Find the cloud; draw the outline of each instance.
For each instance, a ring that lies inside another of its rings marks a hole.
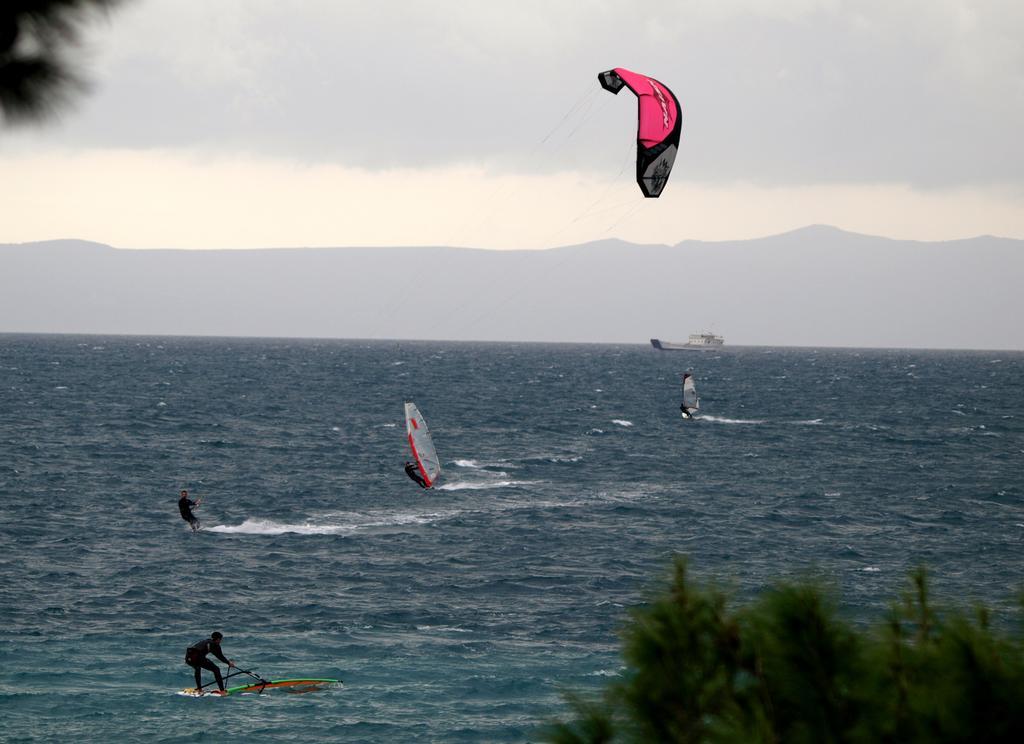
[[[266,0],[153,0],[126,4],[92,34],[94,93],[58,123],[35,130],[5,131],[0,143],[5,241],[81,236],[126,247],[251,247],[277,245],[459,244],[486,247],[542,247],[612,236],[647,242],[754,237],[819,222],[892,237],[939,239],[986,233],[1024,235],[1024,149],[1018,144],[1024,116],[1024,5],[1009,2],[788,0],[654,1],[640,15],[627,0],[596,0],[586,5],[532,0],[468,3],[447,0],[377,4],[315,0],[292,5]],[[616,65],[653,73],[672,87],[684,105],[683,140],[671,182],[661,200],[641,204],[631,174],[637,112],[632,98],[600,91],[595,74]]]
[[[628,100],[604,94],[581,111],[572,135],[542,157],[533,157],[535,145],[587,90],[597,90],[596,72],[619,65],[647,72],[670,84],[683,102],[685,117],[681,163],[687,178],[721,185],[743,180],[768,187],[832,183],[906,183],[923,188],[1024,184],[1024,150],[1017,141],[1024,124],[1024,6],[1014,3],[800,0],[785,2],[651,2],[639,13],[627,0],[601,0],[581,8],[573,3],[526,2],[307,2],[297,5],[257,0],[153,0],[124,7],[94,39],[97,91],[59,130],[47,129],[44,142],[72,147],[206,149],[215,155],[248,153],[373,170],[427,167],[481,167],[496,173],[541,174],[571,170],[601,174],[613,167],[600,155],[631,136],[635,114]]]

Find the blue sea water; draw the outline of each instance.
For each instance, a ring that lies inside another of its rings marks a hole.
[[[818,576],[835,586],[844,613],[857,624],[877,623],[915,565],[928,565],[940,600],[988,603],[1006,618],[1024,578],[1024,353],[726,347],[714,353],[672,353],[631,346],[40,336],[0,336],[0,487],[5,513],[0,529],[0,715],[4,740],[295,741],[529,741],[549,718],[567,714],[563,691],[594,692],[621,671],[617,632],[677,552],[687,554],[696,576],[725,585],[739,604],[782,578]],[[345,687],[317,694],[192,699],[175,693],[192,682],[183,649],[216,629],[224,632],[226,655],[268,677],[339,677]],[[402,401],[414,399],[430,424],[445,473],[438,490],[421,491],[401,471],[407,456]],[[695,376],[703,407],[692,423],[679,418],[679,376],[688,368]],[[202,498],[203,531],[193,535],[176,512],[181,487]]]

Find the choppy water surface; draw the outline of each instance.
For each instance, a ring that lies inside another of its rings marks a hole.
[[[561,690],[593,691],[620,670],[616,631],[675,552],[688,553],[697,575],[722,581],[743,601],[778,578],[814,574],[834,581],[850,618],[871,623],[901,590],[908,570],[923,561],[932,569],[940,596],[978,599],[1005,610],[1024,581],[1024,355],[1019,353],[737,348],[701,353],[666,353],[643,347],[151,338],[0,336],[0,487],[6,514],[0,529],[0,710],[8,739],[210,739],[400,741],[522,741],[536,738],[537,725],[565,711]],[[174,694],[192,681],[183,648],[218,628],[228,656],[271,677],[341,677],[346,687],[321,694],[192,699]],[[407,455],[401,404],[414,399],[429,422],[446,472],[440,489],[423,493],[401,471]],[[688,367],[695,374],[703,408],[693,423],[679,419],[679,374]],[[180,487],[202,496],[203,531],[193,536],[176,512]]]

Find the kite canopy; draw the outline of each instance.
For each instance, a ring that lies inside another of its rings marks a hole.
[[[646,198],[657,198],[665,187],[675,159],[681,134],[681,107],[678,100],[668,87],[654,79],[622,68],[615,68],[599,74],[598,78],[603,88],[617,95],[623,87],[627,87],[638,97],[637,168],[637,181]]]

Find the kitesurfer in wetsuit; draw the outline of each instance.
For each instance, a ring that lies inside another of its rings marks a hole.
[[[219,667],[205,657],[211,653],[222,662],[228,664],[229,669],[235,666],[234,662],[223,655],[220,644],[223,637],[222,633],[214,631],[209,638],[200,641],[188,647],[186,651],[185,663],[194,669],[195,679],[195,690],[201,690],[201,669],[206,669],[213,672],[216,682],[221,693],[225,690],[223,679]]]
[[[179,510],[182,518],[189,523],[193,531],[197,531],[200,526],[200,522],[191,511],[193,507],[198,508],[202,502],[202,497],[197,501],[193,501],[189,499],[187,490],[181,490],[178,504]]]
[[[409,478],[413,480],[422,488],[427,489],[428,486],[419,471],[416,462],[409,461],[405,463],[404,469]]]

